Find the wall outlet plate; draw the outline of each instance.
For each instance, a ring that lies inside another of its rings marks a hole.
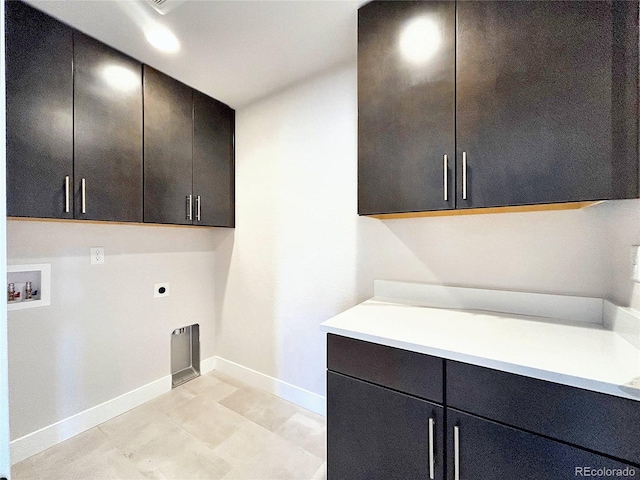
[[[169,282],[164,282],[166,283],[158,283],[154,284],[154,298],[161,298],[168,297],[169,295]]]
[[[91,263],[92,265],[99,264],[104,264],[105,262],[105,256],[104,247],[91,247],[90,250],[90,255]]]
[[[640,264],[639,266],[640,258],[640,246],[634,244],[631,248],[631,277],[634,282],[640,283]]]

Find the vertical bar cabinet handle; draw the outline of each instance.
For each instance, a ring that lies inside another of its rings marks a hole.
[[[65,212],[69,214],[70,208],[70,190],[69,192],[70,186],[70,177],[66,175],[65,180]]]
[[[200,221],[201,219],[201,197],[198,195],[196,198],[196,217],[197,221]]]
[[[462,196],[463,200],[467,200],[467,159],[466,152],[463,152],[463,184],[462,189],[463,187],[463,192]]]
[[[86,181],[83,177],[81,184],[82,192],[82,214],[86,214]]]
[[[459,455],[460,451],[459,440],[459,427],[454,425],[454,480],[460,480],[460,462]]]
[[[445,154],[443,157],[443,175],[444,195],[444,202],[448,201],[448,156]]]
[[[187,203],[187,212],[186,219],[190,221],[194,220],[193,219],[192,211],[193,211],[192,199],[192,195],[188,195],[187,197],[186,195]]]
[[[435,462],[434,453],[434,430],[435,422],[433,418],[429,418],[429,479],[434,480],[435,476],[434,466]]]

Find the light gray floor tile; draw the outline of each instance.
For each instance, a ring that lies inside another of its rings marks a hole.
[[[129,459],[127,459],[118,449],[114,448],[108,451],[80,457],[67,464],[57,466],[55,470],[45,472],[41,472],[41,476],[49,480],[145,480],[144,476]]]
[[[90,462],[93,459],[99,457],[114,448],[102,431],[97,428],[93,428],[29,458],[41,477],[49,479],[54,472],[58,471],[79,460],[86,460]]]
[[[318,470],[314,475],[311,480],[326,480],[327,478],[327,466],[326,461]]]
[[[240,429],[243,425],[250,424],[250,420],[235,412],[217,403],[211,401],[206,394],[203,394],[169,412],[168,416],[183,429],[202,442],[210,448],[214,448],[223,442]]]
[[[324,460],[313,455],[300,447],[296,446],[279,436],[255,424],[248,424],[241,429],[218,447],[214,451],[231,465],[233,469],[223,478],[228,479],[245,479],[249,480],[262,479],[271,479],[275,480],[286,479],[310,479],[321,466]]]
[[[230,377],[213,372],[189,382],[147,403],[13,466],[12,472],[14,480],[107,480],[152,479],[195,480],[199,479],[302,480],[326,480],[325,423],[324,418],[261,390],[253,389]]]
[[[207,375],[202,375],[185,383],[184,386],[196,393],[201,393],[205,390],[214,387],[223,381],[212,375],[206,374]]]
[[[322,416],[308,412],[298,411],[274,432],[296,445],[300,446],[317,457],[326,458],[326,427],[324,418]]]
[[[135,417],[130,425],[124,424],[117,429],[107,423],[103,424],[98,427],[103,430],[113,445],[117,447],[123,454],[127,455],[155,439],[173,431],[176,427],[175,423],[166,415],[157,411],[152,411],[151,415],[130,415]],[[143,417],[147,417],[146,422],[140,422]],[[130,412],[134,414],[138,412]]]
[[[38,473],[33,464],[31,459],[27,459],[11,466],[11,470],[12,480],[40,480],[41,478]]]
[[[218,402],[223,399],[236,392],[240,388],[236,386],[214,377],[199,377],[199,378],[205,379],[205,382],[202,382],[196,385],[197,392],[199,396],[206,396],[209,401]],[[185,386],[192,389],[191,382]]]
[[[132,452],[128,457],[143,474],[146,478],[155,479],[186,479],[195,480],[200,479],[213,480],[222,478],[231,468],[229,464],[217,455],[210,449],[180,428],[176,427],[162,436],[156,438]]]
[[[146,405],[151,407],[161,412],[165,413],[190,400],[198,394],[190,389],[185,384],[173,389],[169,392],[162,395],[146,403]]]
[[[252,388],[242,388],[218,402],[224,406],[246,417],[256,423],[272,431],[276,430],[281,426],[299,410],[296,406],[277,397],[267,392]]]
[[[243,388],[248,387],[248,385],[234,377],[228,375],[215,370],[207,374],[207,376],[211,376],[234,386],[238,388]]]

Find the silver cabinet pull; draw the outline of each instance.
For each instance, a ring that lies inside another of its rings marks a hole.
[[[193,210],[192,199],[192,195],[188,195],[187,197],[186,195],[187,205],[187,210],[186,219],[190,221],[194,220],[193,219],[192,210]]]
[[[429,476],[430,480],[434,480],[435,476],[434,467],[435,463],[434,452],[434,430],[435,422],[433,418],[429,418]]]
[[[201,219],[201,197],[198,195],[196,198],[196,217],[197,221],[200,221]]]
[[[65,212],[69,214],[70,208],[70,177],[66,175],[65,180]]]
[[[86,214],[86,180],[83,178],[81,182],[82,196],[82,214]]]
[[[445,154],[443,157],[443,176],[444,196],[444,202],[448,201],[448,156]]]
[[[467,159],[466,152],[463,152],[463,186],[462,184],[463,191],[462,196],[463,200],[467,200]]]
[[[459,427],[454,425],[454,480],[460,480],[460,464],[459,455],[460,451],[459,440]]]

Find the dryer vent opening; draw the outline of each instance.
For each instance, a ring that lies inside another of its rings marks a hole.
[[[200,356],[199,325],[195,324],[174,330],[171,336],[171,359],[172,389],[200,375]]]

